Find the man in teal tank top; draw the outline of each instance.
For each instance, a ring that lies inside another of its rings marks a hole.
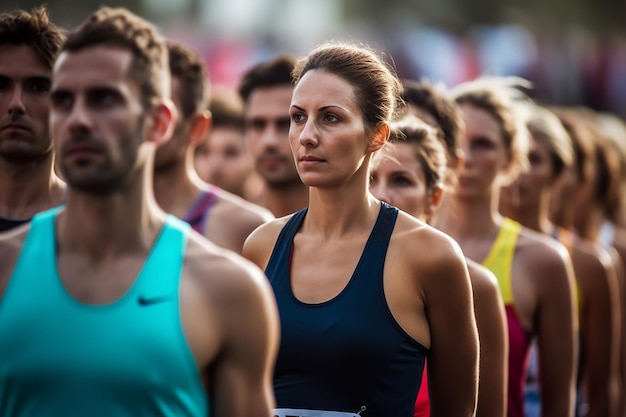
[[[236,255],[219,249],[184,224],[160,210],[154,199],[151,181],[155,148],[168,140],[175,113],[170,101],[166,46],[151,24],[123,9],[104,8],[92,14],[80,27],[70,34],[53,68],[50,127],[61,171],[68,184],[66,206],[37,214],[30,225],[0,236],[0,415],[4,417],[89,417],[269,416],[274,403],[270,382],[278,338],[276,309],[268,283],[260,270]]]

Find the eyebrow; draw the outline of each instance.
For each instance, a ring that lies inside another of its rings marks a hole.
[[[320,107],[317,111],[325,111],[330,109],[335,108],[339,109],[343,111],[348,111],[343,107],[338,105],[332,104],[330,105],[328,105]],[[304,111],[305,109],[295,104],[293,104],[289,107],[295,108],[299,110]]]

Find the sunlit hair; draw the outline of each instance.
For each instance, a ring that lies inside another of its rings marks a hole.
[[[76,29],[70,33],[67,40],[63,46],[61,51],[78,52],[88,48],[102,46],[130,51],[133,57],[128,77],[140,87],[142,103],[147,109],[153,105],[154,100],[169,96],[170,90],[167,46],[164,40],[157,32],[155,28],[151,23],[123,8],[115,8],[103,7],[93,13]]]
[[[253,91],[259,88],[268,88],[293,85],[292,73],[297,59],[291,55],[280,55],[270,60],[262,62],[252,67],[243,75],[238,92],[242,99],[247,102]]]
[[[204,63],[199,55],[189,48],[179,43],[172,41],[167,41],[169,57],[169,65],[171,76],[179,81],[178,97],[180,104],[180,111],[184,118],[189,118],[205,110],[210,94],[208,78]]]
[[[527,127],[531,135],[536,139],[543,141],[549,149],[552,162],[553,177],[559,176],[560,174],[574,165],[575,159],[574,151],[570,137],[557,116],[547,109],[538,105],[530,104],[528,114]]]
[[[49,19],[48,12],[45,6],[40,6],[35,8],[30,12],[22,10],[16,10],[8,12],[0,13],[0,45],[9,45],[18,46],[25,45],[31,47],[39,58],[47,67],[51,69],[56,58],[59,53],[65,38],[63,30],[52,23]]]
[[[293,75],[296,85],[307,72],[317,70],[336,75],[352,85],[358,104],[363,116],[366,131],[370,136],[382,123],[388,123],[395,117],[401,106],[402,101],[401,96],[402,86],[391,66],[385,62],[378,52],[366,46],[357,45],[338,42],[331,42],[322,45],[311,51],[308,56],[298,61],[294,70]]]
[[[424,79],[418,82],[411,80],[402,80],[403,88],[403,92],[402,96],[406,104],[406,111],[409,112],[409,108],[413,107],[421,109],[433,117],[442,133],[442,137],[445,143],[447,150],[449,159],[452,165],[456,167],[457,155],[460,147],[464,132],[464,123],[463,116],[455,101],[450,98],[445,86],[441,83],[436,84]]]
[[[430,126],[415,116],[409,115],[391,123],[391,130],[389,140],[386,146],[396,144],[407,144],[411,146],[425,178],[427,190],[430,192],[434,190],[443,188],[446,180],[446,175],[448,167],[447,152],[439,130]],[[380,162],[381,158],[389,157],[385,151],[384,151],[376,156],[373,162],[374,167]]]
[[[620,162],[620,169],[619,192],[620,198],[618,211],[623,211],[626,206],[626,123],[615,114],[607,113],[597,113],[596,115],[599,127],[607,140],[611,149],[613,149]]]
[[[593,179],[594,200],[602,205],[605,215],[612,220],[616,220],[618,216],[621,202],[620,190],[621,186],[620,165],[619,154],[604,135],[599,126],[595,112],[589,108],[577,107],[575,108],[555,108],[554,111],[570,134],[577,156],[577,172],[581,182]]]
[[[530,83],[526,80],[516,77],[484,77],[469,82],[463,83],[453,88],[450,92],[453,99],[460,105],[467,104],[483,110],[492,115],[501,127],[502,137],[505,148],[514,162],[506,178],[507,182],[514,180],[520,172],[528,168],[527,156],[529,147],[529,134],[525,124],[527,106],[519,104],[528,102],[528,97],[521,89],[530,87]]]

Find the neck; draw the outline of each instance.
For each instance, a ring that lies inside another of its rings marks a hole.
[[[498,228],[501,221],[501,217],[497,209],[499,195],[495,192],[488,195],[471,199],[460,198],[453,193],[446,197],[444,203],[438,213],[435,226],[440,230],[448,234],[460,242],[464,240],[476,239],[486,235],[488,236],[494,233]]]
[[[198,177],[193,168],[187,161],[180,161],[169,166],[160,168],[154,170],[154,192],[156,200],[159,205],[166,213],[170,213],[182,219],[203,189],[206,189],[207,185]]]
[[[585,238],[593,242],[597,242],[599,237],[600,230],[602,225],[606,219],[603,208],[598,204],[594,204],[585,214],[583,219],[576,223],[575,226],[579,234]]]
[[[548,215],[549,211],[549,199],[550,197],[548,193],[543,193],[538,201],[534,202],[526,202],[522,205],[502,204],[500,206],[500,212],[503,216],[508,217],[518,222],[524,226],[533,230],[546,234],[550,234],[554,226],[550,220]]]
[[[310,231],[321,235],[326,238],[333,236],[337,237],[353,234],[370,233],[374,223],[380,211],[380,202],[368,192],[368,183],[367,172],[356,174],[351,181],[339,187],[333,188],[321,188],[311,187],[309,195],[309,209],[305,223],[305,227]]]
[[[118,190],[106,195],[91,194],[68,188],[66,208],[60,214],[58,220],[58,238],[61,249],[80,254],[94,260],[98,260],[136,253],[147,253],[152,246],[164,222],[165,215],[155,201],[152,189],[152,166],[150,161],[139,171],[133,174],[126,184]]]
[[[42,158],[27,164],[15,164],[0,158],[0,206],[0,216],[15,219],[27,219],[42,211],[58,205],[63,202],[65,191],[65,185],[54,172],[53,167],[54,158],[51,153]]]
[[[255,199],[254,197],[248,199],[255,203],[265,207],[277,218],[288,215],[300,210],[308,205],[309,199],[309,188],[302,183],[296,182],[291,186],[287,187],[271,187],[266,181],[262,190]]]

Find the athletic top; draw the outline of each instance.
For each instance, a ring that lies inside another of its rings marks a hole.
[[[505,217],[499,232],[489,253],[482,264],[494,273],[498,281],[506,312],[509,338],[509,370],[507,412],[508,417],[523,417],[523,391],[526,372],[531,335],[526,332],[522,325],[515,307],[512,289],[512,267],[517,240],[521,229],[521,224]]]
[[[93,305],[82,303],[68,294],[58,274],[56,246],[55,219],[58,208],[34,216],[19,258],[0,305],[0,415],[4,417],[199,417],[208,415],[208,401],[195,360],[185,339],[179,309],[179,283],[189,226],[169,215],[137,278],[128,291],[115,302],[105,305]]]
[[[293,240],[307,213],[306,208],[294,214],[280,232],[265,272],[275,292],[281,323],[281,342],[274,375],[274,389],[278,408],[274,414],[280,416],[353,416],[358,413],[364,417],[411,417],[420,385],[427,349],[408,335],[395,320],[386,302],[383,286],[383,273],[386,253],[398,212],[396,208],[382,203],[379,215],[352,276],[345,288],[334,299],[318,304],[309,304],[299,301],[292,292],[290,274]],[[335,412],[322,414],[321,410]]]
[[[422,378],[422,383],[419,390],[416,400],[414,410],[414,417],[430,417],[430,402],[428,390],[428,384],[427,367],[425,366],[423,371]]]
[[[212,205],[218,200],[218,196],[212,187],[208,190],[202,192],[194,202],[182,220],[191,225],[191,227],[199,233],[204,236],[205,232],[206,218],[207,220],[208,213]]]

